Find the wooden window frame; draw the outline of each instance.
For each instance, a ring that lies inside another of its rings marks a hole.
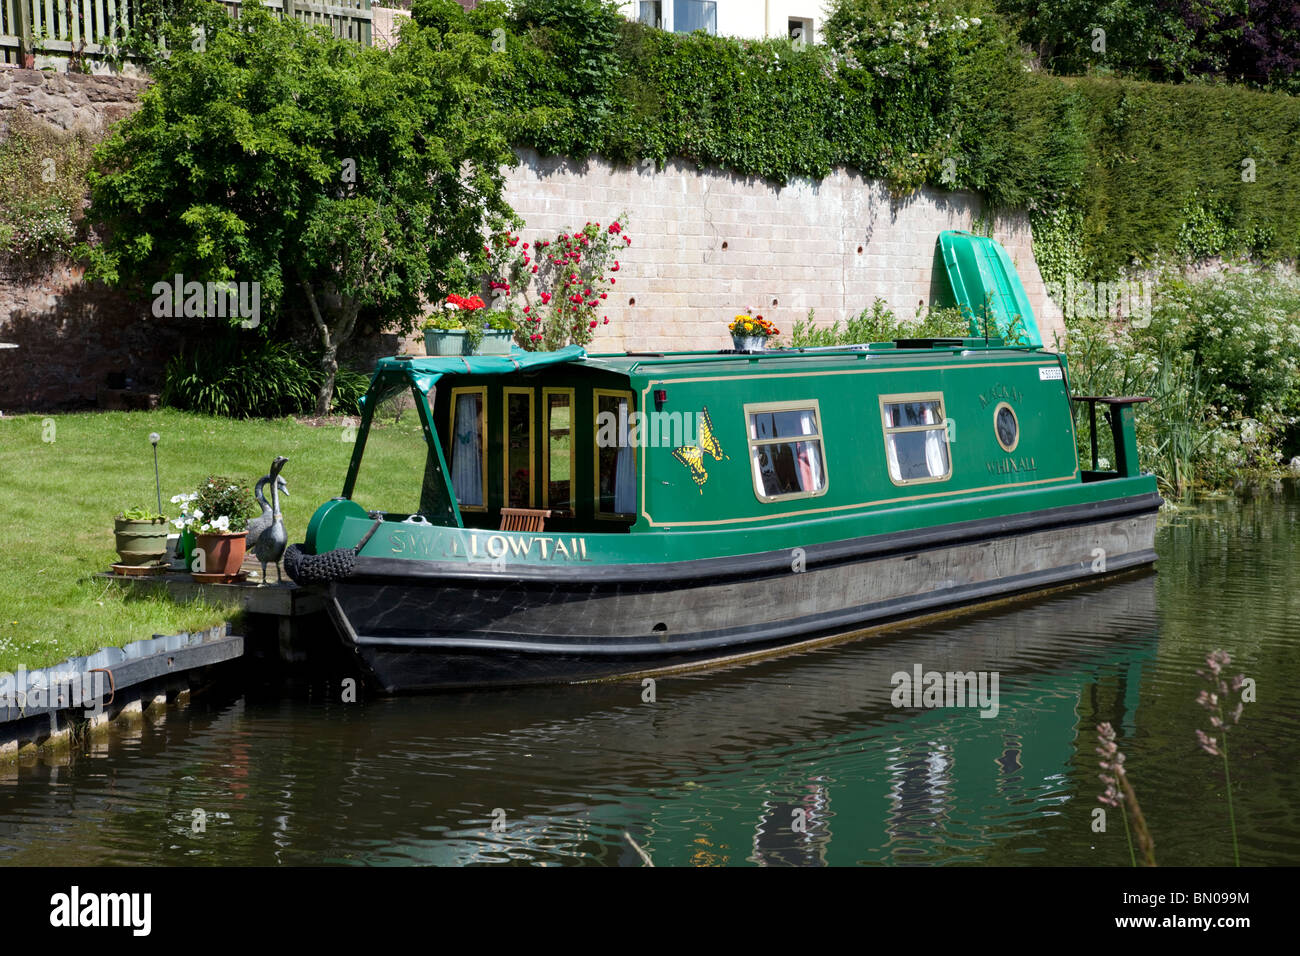
[[[631,512],[602,512],[600,493],[600,448],[596,440],[599,430],[600,398],[607,397],[626,399],[628,408],[629,420],[635,409],[634,402],[635,395],[631,390],[603,389],[596,388],[592,391],[593,417],[593,514],[597,520],[617,520],[624,521],[629,518],[635,518],[637,513],[636,504]],[[632,446],[633,461],[634,499],[635,495],[637,457],[637,449],[634,442]]]
[[[880,420],[882,427],[885,457],[885,470],[892,484],[899,487],[920,484],[945,482],[951,480],[954,471],[951,451],[948,435],[946,408],[942,391],[928,392],[900,393],[879,396]],[[890,435],[903,433],[931,431],[941,430],[946,451],[947,471],[943,476],[905,479],[895,479],[888,466],[889,444]],[[886,426],[885,406],[891,404],[905,404],[910,402],[937,402],[939,406],[939,423],[932,425],[908,426]]]
[[[448,465],[448,469],[454,469],[456,430],[456,420],[458,399],[461,394],[478,394],[480,398],[480,442],[482,494],[483,505],[467,505],[456,502],[460,512],[483,513],[488,512],[488,419],[487,386],[471,386],[452,389],[450,393],[449,436],[453,445],[453,453]],[[452,483],[450,473],[447,480]],[[454,482],[452,489],[454,498]]]
[[[756,498],[763,503],[785,502],[796,499],[821,497],[826,494],[830,486],[830,479],[825,435],[818,399],[811,398],[801,400],[744,404],[743,409],[745,434],[748,444],[747,465]],[[764,494],[754,469],[754,457],[756,448],[763,445],[782,444],[796,444],[801,441],[816,441],[820,453],[823,477],[823,483],[820,489],[812,492],[802,491],[772,496]],[[781,411],[813,411],[816,427],[815,434],[804,436],[787,436],[770,439],[757,439],[750,436],[751,428],[750,415]]]
[[[536,403],[535,388],[511,386],[502,388],[502,475],[503,479],[502,494],[503,507],[525,507],[529,509],[535,508],[536,498]],[[510,399],[512,395],[526,395],[528,399],[528,417],[529,479],[528,502],[523,506],[512,504],[509,499],[510,479],[510,452],[509,443],[510,415]]]
[[[576,484],[576,427],[577,423],[575,391],[574,387],[543,387],[542,392],[543,458],[543,496],[542,509],[553,509],[557,515],[570,516],[576,514],[575,488]],[[549,397],[554,394],[566,394],[569,400],[570,420],[569,430],[570,438],[569,460],[570,472],[569,482],[570,486],[569,503],[568,509],[559,509],[552,505],[549,496],[551,451],[549,443],[551,438]]]

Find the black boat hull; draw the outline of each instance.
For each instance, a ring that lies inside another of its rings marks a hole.
[[[390,693],[591,680],[743,657],[873,626],[1125,572],[1154,563],[1156,494],[1081,508],[1056,509],[1009,520],[967,523],[910,535],[885,535],[813,548],[775,568],[770,553],[729,562],[685,562],[698,569],[607,568],[528,579],[506,574],[456,573],[408,561],[358,559],[355,574],[330,586],[329,607],[342,635],[379,686]]]

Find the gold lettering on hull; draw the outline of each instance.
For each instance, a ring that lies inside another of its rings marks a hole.
[[[1007,457],[998,461],[986,461],[986,468],[991,475],[1006,475],[1037,471],[1037,465],[1033,456],[1025,456],[1018,458]]]
[[[1018,403],[1022,401],[1022,393],[1013,386],[1002,384],[995,384],[986,392],[979,396],[981,410],[999,401]]]
[[[463,536],[437,532],[430,534],[401,529],[390,532],[388,539],[390,554],[429,559],[496,559],[507,556],[518,559],[528,559],[534,552],[541,561],[590,562],[585,537],[528,536],[522,537],[499,534],[481,535],[474,533]]]

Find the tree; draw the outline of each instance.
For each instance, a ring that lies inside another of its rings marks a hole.
[[[503,196],[503,167],[515,162],[487,92],[495,71],[504,67],[487,40],[468,31],[408,28],[393,51],[368,49],[247,5],[238,20],[207,33],[160,65],[138,111],[123,121],[99,152],[88,217],[105,226],[103,242],[89,250],[91,276],[144,292],[181,274],[185,283],[257,283],[262,314],[253,321],[265,335],[287,336],[294,331],[284,317],[304,312],[321,346],[323,377],[315,412],[329,414],[339,349],[353,336],[361,313],[375,312],[388,326],[410,332],[427,303],[462,288],[482,269],[483,237],[518,221]]]

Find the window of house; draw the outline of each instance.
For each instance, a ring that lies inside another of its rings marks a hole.
[[[889,473],[892,482],[898,484],[946,480],[951,474],[943,400],[941,393],[882,396],[880,400]]]
[[[451,410],[450,433],[452,440],[451,465],[453,489],[461,509],[468,511],[486,511],[487,491],[486,459],[487,454],[486,387],[452,389]]]
[[[545,499],[543,507],[560,512],[571,512],[573,507],[572,484],[574,465],[573,419],[574,409],[574,389],[547,389],[543,390],[543,405],[545,428],[543,463],[545,467],[544,479]]]
[[[504,406],[504,473],[503,478],[505,507],[534,508],[535,490],[533,463],[534,435],[533,389],[508,387],[503,390]]]
[[[673,11],[673,32],[690,33],[702,30],[711,35],[717,35],[717,4],[712,0],[674,0]]]
[[[797,497],[809,497],[824,494],[828,484],[818,401],[808,401],[745,405],[750,454],[756,495],[762,502]]]
[[[635,512],[635,451],[630,439],[631,393],[598,389],[593,392],[596,413],[594,450],[595,458],[595,512],[598,517],[613,517],[632,516]]]
[[[638,19],[640,23],[657,28],[663,29],[663,6],[661,0],[642,0],[639,4]]]
[[[788,34],[791,41],[797,46],[811,45],[814,40],[814,24],[812,19],[790,17],[788,21]]]

